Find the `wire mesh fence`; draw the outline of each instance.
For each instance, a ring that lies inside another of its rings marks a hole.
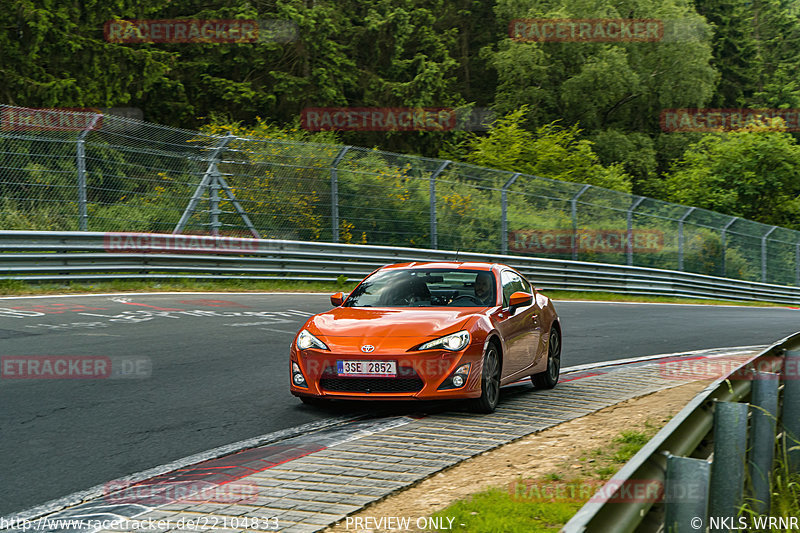
[[[479,167],[467,164],[346,146],[212,135],[157,125],[119,116],[84,111],[29,109],[0,105],[0,229],[109,231],[204,234],[333,242],[392,245],[544,257],[644,266],[789,285],[800,285],[800,232],[708,211],[586,185]]]

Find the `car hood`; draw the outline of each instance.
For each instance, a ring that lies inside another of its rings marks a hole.
[[[458,331],[464,327],[470,318],[481,312],[479,308],[459,309],[435,308],[357,308],[339,307],[327,312],[314,316],[311,320],[311,324],[318,333],[328,338],[349,337],[369,341],[389,337],[404,337],[424,339],[437,337]]]

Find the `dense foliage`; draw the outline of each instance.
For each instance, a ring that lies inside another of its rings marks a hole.
[[[796,0],[503,0],[96,0],[7,0],[0,16],[0,102],[29,107],[138,107],[147,121],[188,128],[207,126],[268,135],[376,147],[392,151],[442,157],[572,181],[580,181],[800,228],[800,169],[795,133],[757,131],[681,133],[663,131],[658,119],[665,108],[800,108],[800,25]],[[300,111],[308,107],[452,107],[465,106],[492,107],[500,119],[491,132],[347,132],[314,136],[298,131]],[[237,43],[118,43],[104,38],[104,24],[115,19],[188,19],[288,20],[297,31],[291,38]],[[589,19],[608,18],[665,20],[665,38],[658,42],[522,42],[509,36],[509,22],[527,18]]]

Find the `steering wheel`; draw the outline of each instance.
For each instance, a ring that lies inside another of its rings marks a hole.
[[[481,300],[476,297],[472,295],[468,295],[464,294],[466,295],[460,295],[450,302],[450,305],[454,305],[458,300],[464,299],[469,300],[475,304],[483,306],[484,304]]]

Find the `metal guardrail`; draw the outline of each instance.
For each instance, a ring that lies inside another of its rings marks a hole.
[[[193,235],[74,232],[0,231],[0,280],[20,280],[32,282],[94,281],[112,279],[224,279],[334,281],[344,276],[350,281],[358,280],[380,266],[394,262],[452,260],[501,262],[516,267],[542,290],[600,291],[627,294],[800,304],[800,287],[784,286],[642,267],[529,257],[410,248],[281,240],[249,239]]]
[[[735,517],[738,506],[735,502],[743,500],[745,451],[730,434],[733,426],[728,408],[735,407],[739,415],[738,425],[744,429],[738,441],[747,439],[747,404],[729,404],[750,399],[755,377],[746,378],[751,371],[782,372],[781,382],[792,383],[790,399],[785,389],[783,403],[782,436],[800,437],[800,418],[796,410],[800,409],[800,399],[796,363],[800,358],[800,333],[796,333],[770,346],[726,376],[717,380],[698,395],[657,434],[586,504],[572,518],[562,529],[562,533],[656,531],[680,532],[698,530],[706,531],[709,516]],[[663,487],[664,501],[649,497],[635,498],[623,502],[619,495],[642,489],[645,485]],[[704,483],[705,489],[678,498],[669,485],[677,480],[686,484],[687,479],[699,487]],[[755,428],[757,418],[764,418],[757,393],[753,391],[750,409],[753,413],[752,434],[764,433]],[[751,452],[749,459],[752,489],[757,494],[760,490],[752,473],[764,468],[755,464],[762,458]],[[789,458],[795,471],[800,470],[800,449],[796,449]],[[775,410],[777,411],[777,381],[773,381]],[[764,512],[764,501],[754,497],[754,503],[760,503],[760,512]],[[676,468],[675,458],[689,463]],[[791,364],[787,362],[787,353],[795,354]],[[773,447],[775,442],[774,419],[771,436]],[[769,508],[769,488],[766,492],[766,510]],[[710,455],[714,459],[709,465],[706,460]],[[770,472],[772,460],[771,454],[768,459]],[[707,481],[711,471],[711,487]]]

